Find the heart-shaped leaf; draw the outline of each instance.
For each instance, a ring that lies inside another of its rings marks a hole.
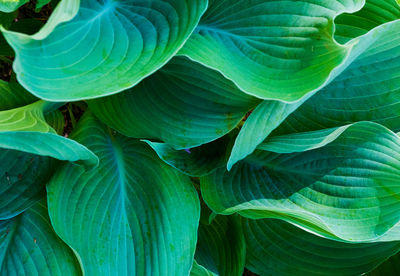
[[[100,165],[92,171],[85,171],[80,167],[73,164],[67,164],[57,171],[47,187],[50,217],[57,234],[76,251],[80,258],[86,275],[105,275],[109,274],[126,275],[187,275],[192,265],[196,242],[197,227],[199,222],[200,209],[198,196],[188,177],[171,168],[158,159],[157,155],[144,143],[115,133],[101,123],[91,114],[87,114],[80,120],[73,138],[85,145],[99,156]]]

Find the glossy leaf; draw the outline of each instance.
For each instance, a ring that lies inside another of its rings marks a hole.
[[[333,21],[335,17],[344,12],[352,13],[360,9],[365,1],[357,0],[349,0],[339,1],[333,0],[303,1],[225,0],[210,0],[208,8],[199,25],[180,53],[219,71],[234,82],[246,93],[264,99],[274,99],[286,101],[296,101],[312,91],[319,89],[328,80],[333,70],[345,61],[353,47],[358,41],[343,45],[337,44],[333,37],[334,26]]]
[[[44,27],[37,33],[31,36],[3,29],[3,34],[16,53],[16,58],[13,67],[19,81],[25,88],[35,95],[43,99],[54,101],[76,100],[94,98],[117,93],[133,86],[165,64],[179,50],[196,26],[207,5],[207,0],[150,0],[146,1],[136,0],[115,1],[111,0],[102,1],[92,0],[81,1],[77,0],[62,0]]]
[[[359,121],[372,121],[382,124],[395,131],[400,131],[400,122],[399,118],[400,110],[400,76],[399,72],[400,64],[400,40],[397,35],[400,25],[400,21],[395,21],[376,28],[370,33],[378,35],[376,41],[372,44],[340,75],[328,85],[290,115],[277,130],[273,135],[288,133],[307,131],[340,126]]]
[[[73,252],[55,233],[50,224],[45,200],[41,200],[31,208],[20,215],[12,219],[0,221],[0,275],[73,275],[75,276],[82,275],[79,263]]]
[[[258,100],[243,93],[231,82],[215,71],[182,57],[178,57],[170,61],[167,65],[135,87],[120,94],[95,100],[89,102],[89,106],[98,117],[109,126],[129,137],[160,140],[177,149],[193,148],[217,139],[234,129],[249,110],[257,104]]]
[[[242,276],[245,262],[245,243],[241,228],[240,222],[238,217],[230,216],[218,216],[209,224],[200,223],[198,231],[198,241],[195,258],[198,263],[211,272],[221,276]]]
[[[312,234],[285,222],[273,219],[255,220],[244,219],[243,222],[243,230],[246,242],[247,250],[247,255],[246,266],[252,271],[260,275],[344,275],[361,275],[371,270],[391,256],[397,253],[400,249],[400,242],[362,243],[344,243],[323,238]]]
[[[247,158],[235,165],[229,173],[220,168],[212,174],[201,179],[202,194],[209,207],[216,213],[229,214],[237,212],[249,218],[279,218],[300,226],[320,235],[342,241],[360,242],[380,240],[399,240],[399,227],[400,215],[397,211],[400,207],[399,195],[400,167],[400,138],[383,126],[368,122],[364,122],[335,129],[270,138],[258,147],[257,151]]]
[[[163,163],[145,143],[119,135],[103,125],[92,115],[86,114],[80,121],[73,138],[85,145],[100,157],[100,165],[92,171],[84,171],[81,167],[71,164],[67,164],[55,173],[47,188],[48,194],[49,210],[51,221],[58,235],[80,255],[85,275],[185,275],[189,273],[193,260],[200,209],[197,194],[189,179]]]

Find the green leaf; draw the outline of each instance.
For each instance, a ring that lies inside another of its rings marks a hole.
[[[267,136],[287,118],[287,116],[297,109],[306,100],[302,100],[293,104],[289,104],[277,101],[264,101],[259,104],[246,120],[237,137],[227,164],[227,169],[230,170],[234,164],[243,159],[254,151],[258,145],[264,141]]]
[[[202,194],[209,207],[216,213],[227,214],[238,212],[242,215],[251,218],[280,218],[323,236],[341,241],[360,242],[380,240],[398,240],[400,215],[397,211],[400,207],[399,187],[400,175],[400,139],[397,135],[380,125],[369,122],[362,122],[340,128],[269,138],[250,156],[235,165],[230,172],[220,169],[201,179]]]
[[[75,141],[63,137],[55,134],[55,130],[50,127],[45,120],[44,113],[49,112],[60,105],[59,103],[50,103],[42,101],[38,101],[28,105],[8,110],[0,111],[0,220],[12,218],[25,210],[45,195],[44,186],[51,176],[55,163],[54,159],[81,163],[89,168],[97,165],[98,159],[94,154],[85,147]],[[4,98],[8,100],[3,107],[18,105],[26,100],[29,102],[31,98],[25,99],[15,94],[15,98],[11,97],[7,97],[11,89],[0,90],[0,98]]]
[[[364,6],[360,11],[353,13],[345,13],[338,16],[335,20],[335,39],[341,43],[345,43],[354,38],[365,34],[369,31],[378,26],[395,20],[400,19],[400,7],[397,0],[366,0]]]
[[[21,6],[30,1],[28,0],[1,0],[0,5],[0,11],[2,12],[9,13],[13,12],[19,8]]]
[[[226,165],[227,161],[228,155],[232,147],[232,138],[237,132],[233,130],[232,132],[222,137],[215,141],[193,148],[181,150],[176,150],[167,144],[163,143],[149,142],[151,141],[144,140],[157,154],[164,162],[183,173],[193,177],[198,177],[206,175],[217,169]]]
[[[212,141],[223,136],[234,128],[251,108],[257,105],[258,100],[243,93],[231,82],[218,73],[184,57],[179,57],[172,60],[160,70],[133,88],[122,93],[112,96],[89,101],[89,106],[98,118],[114,129],[129,137],[160,140],[177,149],[193,148]]]
[[[354,41],[345,45],[338,44],[333,38],[334,24],[333,20],[336,16],[345,12],[355,12],[363,6],[364,0],[322,0],[310,1],[306,0],[294,1],[280,0],[276,1],[254,0],[209,0],[209,7],[195,31],[183,48],[180,53],[207,66],[216,69],[247,93],[263,99],[275,99],[289,102],[296,101],[312,91],[317,90],[321,87],[333,76],[332,71],[346,60],[350,59],[349,54],[359,41]]]
[[[55,130],[57,134],[62,135],[64,130],[65,122],[64,116],[63,116],[62,112],[58,110],[55,110],[51,112],[45,114],[45,119],[48,124]]]
[[[16,82],[6,82],[0,79],[0,112],[6,110],[13,109],[19,107],[25,106],[37,101],[37,98],[32,95]]]
[[[50,224],[45,200],[41,200],[28,210],[22,214],[12,219],[0,221],[0,275],[82,275],[79,263],[73,252],[55,233]]]
[[[369,271],[400,250],[400,242],[362,243],[347,243],[330,240],[312,234],[285,222],[279,220],[269,219],[257,220],[243,219],[243,230],[247,248],[246,267],[252,271],[260,275],[339,275],[343,276],[348,275],[360,275]],[[388,273],[383,275],[396,275]]]
[[[75,250],[80,257],[86,275],[187,275],[192,265],[196,242],[197,227],[199,222],[200,208],[198,196],[188,177],[165,165],[145,143],[125,137],[112,131],[99,122],[93,115],[87,114],[80,119],[76,131],[71,137],[85,145],[100,157],[100,165],[95,169],[86,173],[82,168],[72,164],[67,164],[57,171],[47,187],[50,218],[57,234],[70,246]]]
[[[16,53],[16,58],[13,67],[19,81],[25,88],[38,97],[52,101],[67,101],[94,98],[117,93],[133,86],[165,64],[182,46],[196,26],[207,5],[207,0],[143,0],[106,1],[88,0],[84,1],[74,0],[62,0],[44,27],[37,33],[31,36],[3,29],[3,34]]]
[[[400,39],[397,35],[400,25],[400,21],[395,21],[381,26],[373,30],[370,34],[376,34],[377,40],[362,54],[340,75],[328,85],[290,115],[274,133],[274,135],[289,133],[315,130],[340,126],[359,121],[373,121],[384,125],[394,131],[400,131],[400,70]]]
[[[191,269],[190,276],[216,276],[216,274],[211,272],[202,266],[200,265],[194,260],[193,264]]]
[[[35,11],[36,12],[40,12],[41,8],[51,2],[51,0],[37,0]]]
[[[400,261],[400,255],[399,253],[391,257],[374,270],[366,275],[371,276],[378,276],[395,275],[399,275],[400,273],[400,269],[399,265]]]
[[[246,251],[244,239],[239,219],[238,217],[230,216],[218,216],[209,224],[200,223],[198,231],[198,242],[195,257],[197,262],[211,272],[221,276],[242,276],[244,268]]]

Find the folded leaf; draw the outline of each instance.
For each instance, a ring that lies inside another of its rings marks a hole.
[[[259,103],[259,100],[245,94],[231,82],[215,71],[183,57],[178,57],[170,61],[167,65],[135,87],[122,93],[112,96],[89,101],[89,106],[98,118],[114,129],[129,137],[160,140],[177,149],[193,148],[220,138],[235,128],[248,111]]]
[[[345,43],[354,38],[365,34],[369,31],[378,26],[395,20],[400,19],[400,7],[397,0],[388,0],[384,1],[378,0],[366,0],[364,6],[360,11],[353,13],[344,13],[338,16],[335,20],[335,39],[341,43]]]
[[[259,144],[263,142],[266,137],[276,128],[294,111],[306,100],[304,100],[291,104],[275,101],[264,101],[259,104],[250,115],[245,122],[236,139],[230,156],[227,165],[227,169],[230,170],[234,164],[243,159],[254,151]]]
[[[342,241],[359,242],[382,240],[398,240],[400,233],[398,225],[400,220],[400,190],[398,184],[400,180],[400,138],[383,126],[369,122],[362,122],[336,129],[274,137],[259,146],[257,151],[234,166],[230,172],[220,169],[201,179],[202,194],[209,207],[216,213],[227,214],[238,212],[242,215],[251,218],[280,218],[323,236]]]
[[[338,44],[333,37],[334,25],[334,18],[345,12],[351,13],[360,9],[366,1],[358,0],[346,0],[342,1],[332,0],[302,1],[228,0],[210,0],[208,8],[195,31],[179,54],[188,56],[193,59],[219,71],[236,84],[246,93],[264,99],[274,99],[286,101],[296,101],[311,91],[319,89],[329,78],[333,69],[342,64],[345,60],[349,59],[348,55],[357,41],[343,45]]]
[[[18,107],[13,109],[0,111],[0,220],[12,218],[25,210],[45,195],[44,187],[51,175],[53,171],[55,163],[54,159],[82,163],[88,167],[92,167],[97,165],[98,161],[97,157],[85,147],[75,141],[63,137],[56,134],[54,129],[46,122],[44,116],[45,112],[51,112],[61,104],[38,101],[22,107]],[[17,105],[30,100],[23,97],[19,97],[19,92],[13,97],[6,97],[11,90],[0,90],[0,98],[7,98],[4,107]]]
[[[200,223],[198,231],[198,242],[195,257],[197,263],[216,275],[225,276],[242,276],[245,262],[245,246],[243,234],[241,228],[240,222],[238,217],[230,216],[218,216],[209,224]]]
[[[190,274],[190,276],[215,276],[217,275],[213,273],[208,270],[202,266],[200,265],[194,260]]]
[[[31,36],[16,32],[2,30],[5,37],[16,53],[16,57],[13,67],[19,81],[25,88],[38,97],[52,101],[67,101],[94,98],[117,93],[133,86],[165,64],[179,50],[196,26],[207,5],[207,0],[146,0],[103,1],[91,0],[82,1],[76,0],[63,0],[57,7],[44,27],[37,33]]]
[[[330,240],[312,234],[292,225],[282,221],[271,219],[255,220],[243,219],[243,230],[246,242],[247,250],[246,266],[252,271],[260,275],[344,275],[360,275],[371,270],[391,256],[400,250],[400,242],[360,243],[347,243]],[[394,274],[384,274],[387,275],[396,275]]]
[[[196,242],[197,227],[199,222],[200,209],[198,196],[188,177],[165,165],[145,143],[117,134],[102,124],[91,114],[86,114],[81,119],[72,137],[86,146],[99,156],[100,165],[92,171],[84,171],[81,167],[68,163],[57,171],[47,187],[50,218],[57,234],[76,251],[80,258],[86,275],[188,275],[192,265]]]
[[[375,34],[377,39],[341,74],[326,87],[319,92],[290,115],[274,133],[273,135],[322,129],[340,126],[359,121],[373,121],[382,124],[395,131],[400,131],[400,70],[400,39],[397,35],[400,25],[400,21],[395,21],[381,26],[373,30],[368,34]]]
[[[0,275],[41,275],[82,275],[79,262],[73,252],[55,233],[50,224],[45,200],[41,200],[29,209],[17,217],[7,220],[0,221]]]

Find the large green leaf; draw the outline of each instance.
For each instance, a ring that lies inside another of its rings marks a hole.
[[[306,0],[294,1],[280,0],[276,1],[254,0],[209,0],[209,7],[195,31],[183,48],[180,53],[217,70],[233,81],[246,93],[265,99],[275,99],[294,102],[306,94],[323,86],[330,76],[333,69],[339,66],[348,58],[349,53],[358,40],[344,45],[338,44],[333,37],[334,25],[333,21],[336,16],[345,12],[355,12],[363,6],[364,0]]]
[[[89,105],[98,118],[116,130],[129,137],[161,140],[177,149],[192,148],[212,141],[223,136],[234,128],[252,107],[260,101],[243,93],[231,82],[215,71],[182,57],[178,57],[170,61],[167,65],[132,89],[116,95],[89,101]]]
[[[77,252],[80,257],[86,275],[187,275],[192,265],[196,242],[197,227],[199,222],[200,209],[198,196],[188,177],[164,164],[145,143],[117,134],[102,124],[92,115],[86,114],[80,121],[72,137],[86,146],[100,157],[100,165],[95,169],[86,173],[82,168],[72,164],[67,164],[57,171],[47,187],[50,219],[58,235]]]
[[[0,221],[0,275],[4,276],[23,275],[66,275],[75,276],[82,275],[79,263],[76,257],[72,251],[56,234],[50,224],[45,200],[41,200],[31,208],[20,215],[12,219]]]
[[[398,184],[400,180],[400,139],[397,135],[380,125],[368,121],[339,128],[272,138],[260,145],[254,153],[234,166],[230,172],[220,169],[201,179],[202,194],[209,207],[216,213],[229,214],[237,212],[249,218],[280,218],[332,239],[359,242],[379,240],[398,240],[400,233],[399,229],[400,213],[400,188]]]
[[[271,219],[255,220],[243,219],[243,230],[246,242],[247,249],[246,266],[252,271],[260,275],[339,275],[343,276],[348,275],[360,275],[369,271],[400,250],[400,242],[360,243],[347,243],[329,240],[312,234],[292,225],[282,221]],[[394,274],[384,274],[387,275],[396,275]]]
[[[117,93],[133,86],[141,80],[161,67],[179,50],[196,26],[207,5],[207,0],[125,0],[121,1],[109,0],[104,1],[92,0],[63,0],[51,16],[48,23],[37,33],[31,36],[3,29],[3,34],[16,53],[16,59],[13,67],[19,81],[25,88],[38,97],[54,101],[62,101],[94,98]]]
[[[232,216],[218,216],[209,224],[201,222],[198,231],[198,242],[195,257],[197,263],[207,269],[208,271],[221,276],[242,276],[245,263],[245,245],[240,223],[238,217]]]
[[[285,103],[278,101],[264,101],[259,104],[250,115],[245,122],[236,139],[230,156],[227,165],[229,171],[232,167],[232,166],[253,152],[259,144],[263,142],[266,137],[276,128],[294,111],[306,100],[304,100],[291,104]]]
[[[373,30],[372,33],[382,30],[375,42],[362,54],[340,75],[328,85],[290,115],[276,131],[274,135],[286,133],[314,130],[339,126],[359,121],[373,121],[382,124],[395,131],[400,131],[400,55],[400,39],[397,34],[400,27],[400,20],[386,24]]]
[[[388,22],[400,19],[400,7],[397,0],[366,0],[364,6],[360,11],[353,13],[345,13],[338,16],[335,20],[335,39],[341,43],[345,43],[354,38],[365,34],[372,29]]]
[[[97,157],[85,147],[74,141],[63,137],[56,134],[54,129],[49,126],[45,120],[44,114],[61,105],[42,101],[38,101],[28,105],[7,110],[0,111],[0,219],[7,219],[19,214],[45,195],[45,185],[50,177],[53,170],[55,159],[74,162],[80,162],[89,167],[96,165],[98,161]],[[17,96],[13,97],[8,97],[10,89],[0,90],[0,98],[6,98],[4,107],[18,105],[31,99]]]

